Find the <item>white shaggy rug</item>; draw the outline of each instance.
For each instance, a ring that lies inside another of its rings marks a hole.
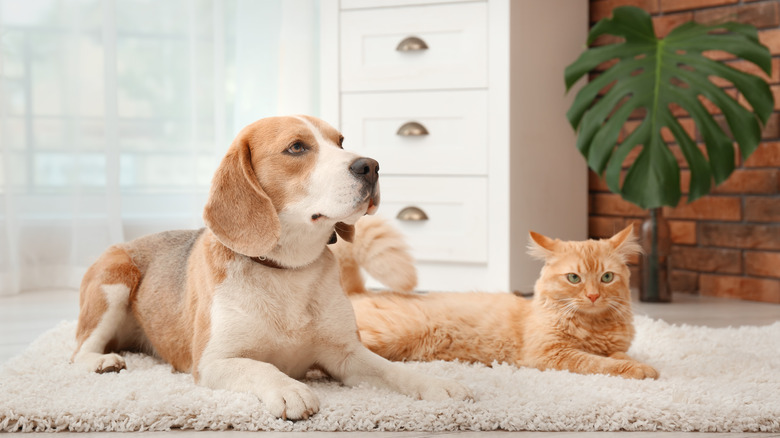
[[[294,422],[272,418],[254,396],[197,387],[189,374],[172,373],[170,367],[150,357],[134,354],[127,356],[128,369],[114,374],[87,374],[68,363],[74,347],[75,322],[65,322],[40,337],[22,355],[9,361],[0,371],[0,431],[123,431],[185,429],[306,431],[440,431],[463,430],[608,431],[624,430],[780,432],[780,321],[770,326],[718,329],[693,326],[675,326],[645,317],[636,317],[637,337],[629,354],[658,368],[661,379],[638,381],[612,377],[518,368],[500,363],[492,367],[442,362],[404,364],[411,368],[464,382],[473,390],[477,401],[428,402],[413,400],[402,395],[369,387],[348,388],[325,378],[308,380],[321,399],[321,411],[309,420]]]

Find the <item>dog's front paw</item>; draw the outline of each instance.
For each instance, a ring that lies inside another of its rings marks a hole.
[[[431,378],[426,380],[419,389],[419,397],[424,400],[435,401],[441,401],[451,399],[459,400],[474,399],[473,395],[469,388],[457,382],[449,380]]]
[[[266,392],[262,399],[270,413],[276,417],[287,420],[296,420],[307,419],[319,411],[319,401],[317,397],[311,389],[303,383],[293,380],[277,388],[272,389]]]
[[[126,368],[125,360],[119,355],[115,353],[102,354],[94,353],[84,353],[76,355],[74,362],[79,364],[90,371],[98,373],[107,373],[118,372]]]

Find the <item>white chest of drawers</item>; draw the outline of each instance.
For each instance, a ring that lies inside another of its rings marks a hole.
[[[526,255],[529,229],[564,239],[585,239],[587,231],[587,169],[574,144],[576,139],[564,116],[574,93],[564,96],[563,68],[577,57],[583,46],[588,25],[587,2],[573,0],[511,1],[324,0],[321,4],[321,116],[344,132],[346,148],[379,160],[382,201],[378,214],[393,218],[408,238],[419,264],[420,290],[481,291],[531,291],[541,265]],[[412,206],[417,215],[399,214]],[[422,210],[426,220],[407,220],[419,217]]]

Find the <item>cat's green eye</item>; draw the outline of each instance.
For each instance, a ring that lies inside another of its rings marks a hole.
[[[570,274],[567,274],[567,279],[570,283],[575,284],[579,283],[581,280],[580,276],[576,274],[572,273],[568,273]]]
[[[614,273],[612,272],[607,272],[602,275],[601,280],[604,283],[610,283],[614,278]]]

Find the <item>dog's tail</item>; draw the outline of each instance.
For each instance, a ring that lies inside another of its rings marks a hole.
[[[377,216],[364,216],[355,224],[355,234],[352,244],[341,239],[330,248],[338,259],[341,275],[341,283],[343,288],[348,295],[366,293],[365,281],[361,272],[361,268],[374,278],[390,289],[397,292],[410,292],[417,286],[417,271],[409,248],[400,232],[386,220]]]

